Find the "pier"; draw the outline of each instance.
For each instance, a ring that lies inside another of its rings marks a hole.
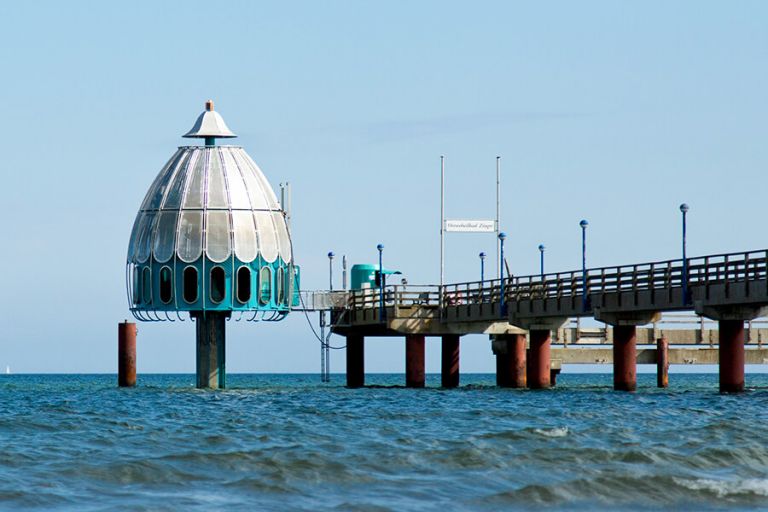
[[[768,329],[753,329],[750,322],[768,313],[768,281],[766,277],[768,250],[762,250],[608,267],[434,286],[386,285],[381,289],[365,289],[307,294],[308,309],[331,309],[331,331],[347,338],[347,386],[364,386],[364,346],[366,337],[399,337],[405,339],[406,387],[424,387],[424,337],[441,337],[443,388],[459,385],[460,336],[471,334],[488,334],[496,361],[498,386],[542,388],[552,387],[563,364],[612,364],[615,390],[635,391],[637,364],[657,364],[659,386],[667,386],[669,364],[718,364],[721,392],[744,391],[744,365],[768,363],[768,350],[761,346]],[[698,329],[660,328],[663,313],[693,312],[700,317]],[[602,329],[582,329],[567,326],[574,319],[592,318],[607,325]],[[718,323],[716,328],[704,328],[704,320]]]
[[[540,244],[541,272],[531,276],[505,276],[504,235],[500,230],[500,157],[496,158],[496,220],[451,220],[444,218],[444,157],[441,157],[441,241],[440,280],[438,285],[386,285],[387,275],[400,272],[382,267],[383,244],[377,245],[379,264],[356,264],[351,269],[351,290],[346,290],[346,259],[343,290],[333,291],[333,252],[328,253],[331,274],[328,291],[302,292],[300,270],[294,258],[290,227],[290,186],[281,184],[279,200],[262,171],[241,147],[217,144],[217,139],[235,138],[210,99],[185,137],[202,140],[202,145],[180,146],[157,175],[136,215],[126,258],[126,293],[131,314],[140,321],[184,320],[183,314],[196,323],[196,385],[200,388],[226,388],[226,321],[236,315],[236,319],[280,321],[293,311],[320,312],[320,341],[324,348],[321,369],[327,382],[329,333],[346,337],[348,387],[365,385],[365,338],[398,337],[405,341],[405,386],[425,387],[425,353],[427,337],[441,338],[441,385],[446,388],[459,386],[461,336],[487,334],[496,361],[496,383],[503,387],[545,389],[554,386],[563,364],[613,364],[614,390],[635,391],[637,386],[637,364],[657,364],[658,386],[667,386],[669,364],[718,364],[721,392],[739,392],[745,389],[745,365],[768,362],[768,350],[762,348],[763,331],[752,329],[752,320],[768,315],[768,249],[690,258],[686,256],[686,216],[690,207],[682,203],[682,259],[586,269],[586,220],[582,220],[582,269],[544,274],[544,246]],[[497,240],[498,279],[484,280],[485,253],[481,253],[481,280],[448,284],[444,283],[444,235],[451,231],[495,233]],[[136,384],[136,325],[123,322],[118,330],[118,384],[129,387]],[[661,315],[684,312],[718,324],[716,329],[665,329]],[[581,319],[592,319],[607,326],[592,332],[581,328]],[[578,323],[574,332],[568,325],[575,319]]]

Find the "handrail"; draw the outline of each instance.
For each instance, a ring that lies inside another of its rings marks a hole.
[[[580,297],[584,288],[591,294],[651,290],[668,290],[682,286],[685,277],[682,258],[634,264],[591,268],[582,274],[582,270],[508,277],[504,281],[505,302],[512,303],[525,300],[554,298],[558,300]],[[496,304],[500,302],[501,282],[497,279],[481,281],[474,281],[446,284],[441,287],[434,285],[386,285],[384,291],[385,307],[435,307],[444,309],[467,304]],[[756,250],[703,256],[688,258],[687,277],[689,288],[705,285],[767,279],[768,274],[768,250]],[[380,306],[379,289],[365,289],[349,291],[348,308],[372,308]],[[586,287],[581,286],[586,278]]]

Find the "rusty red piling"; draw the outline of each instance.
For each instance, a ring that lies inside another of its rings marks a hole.
[[[623,326],[615,326],[613,332],[613,355],[614,359],[613,366],[614,389],[621,391],[635,391],[637,386],[636,371],[636,326],[621,325]]]
[[[745,382],[744,320],[719,320],[719,370],[720,392],[725,393],[744,392]]]
[[[346,367],[347,387],[352,388],[359,388],[364,386],[364,337],[361,335],[353,335],[351,334],[346,337]]]
[[[551,387],[551,331],[547,329],[532,329],[529,333],[530,341],[530,345],[528,357],[528,387],[531,389],[545,389]]]
[[[136,385],[136,337],[137,331],[135,323],[125,321],[118,324],[118,386],[123,387],[131,387]]]
[[[524,334],[512,334],[507,336],[507,345],[509,356],[509,387],[516,388],[525,388],[527,383],[527,375],[526,338]]]
[[[667,388],[669,384],[669,378],[668,374],[669,370],[668,343],[666,337],[662,337],[657,340],[657,387],[662,388]]]
[[[509,364],[510,356],[506,353],[498,352],[495,354],[496,358],[496,385],[499,387],[509,387],[510,377]]]
[[[415,388],[423,388],[425,385],[425,336],[420,334],[410,334],[406,336],[405,359],[406,387]]]
[[[497,386],[501,387],[522,388],[526,388],[526,339],[524,334],[505,334],[503,335],[497,335],[495,339],[496,351],[496,378]]]
[[[442,335],[441,360],[441,384],[443,388],[454,388],[459,386],[460,376],[459,370],[460,352],[460,335]]]

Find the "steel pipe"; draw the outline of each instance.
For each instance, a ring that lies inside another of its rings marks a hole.
[[[459,370],[460,354],[460,335],[442,335],[441,368],[441,384],[443,388],[454,388],[459,386],[460,376]]]
[[[364,386],[364,337],[361,335],[348,335],[346,338],[346,366],[347,388],[359,388]]]
[[[528,387],[532,389],[545,389],[551,387],[551,363],[550,359],[551,355],[551,331],[534,329],[530,331],[530,345],[528,361]]]
[[[719,375],[720,393],[736,393],[744,391],[745,383],[744,320],[719,320]]]
[[[136,341],[137,329],[135,323],[125,321],[118,324],[118,387],[132,387],[136,385]]]
[[[657,340],[657,387],[662,388],[667,388],[669,384],[669,365],[668,342],[667,337],[662,337]]]
[[[405,359],[406,387],[413,388],[421,388],[425,387],[425,336],[418,334],[410,334],[406,336]]]
[[[637,386],[636,371],[636,326],[615,326],[613,332],[614,336],[613,345],[614,367],[613,366],[614,389],[621,391],[635,391]]]

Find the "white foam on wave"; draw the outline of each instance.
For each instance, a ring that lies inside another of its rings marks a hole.
[[[768,479],[761,479],[757,478],[737,480],[693,479],[689,479],[673,478],[677,483],[691,490],[700,491],[708,491],[716,494],[720,499],[728,496],[749,494],[759,496],[768,496]]]
[[[556,427],[548,429],[544,429],[538,428],[534,429],[535,433],[548,437],[555,438],[564,437],[568,435],[569,431],[568,426],[564,427]]]

